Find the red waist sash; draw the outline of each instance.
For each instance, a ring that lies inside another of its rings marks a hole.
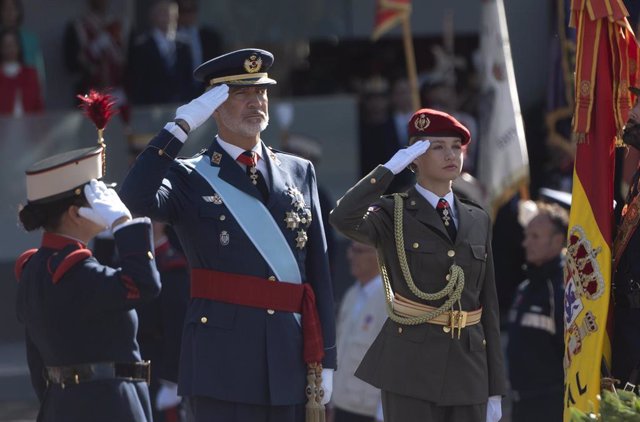
[[[221,272],[205,269],[191,269],[191,297],[211,300],[263,309],[271,309],[284,312],[294,312],[302,314],[303,350],[303,356],[306,363],[320,363],[324,356],[324,349],[320,321],[315,302],[315,293],[308,283],[295,284],[286,282],[274,281],[252,276]]]

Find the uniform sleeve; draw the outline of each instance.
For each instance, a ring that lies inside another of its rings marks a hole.
[[[175,220],[180,214],[179,201],[174,200],[172,193],[173,187],[171,179],[168,175],[170,167],[175,163],[174,159],[184,144],[164,128],[155,138],[151,140],[147,147],[138,157],[123,182],[119,195],[132,213],[151,217],[155,220],[169,222]]]
[[[323,368],[336,368],[337,357],[336,353],[335,312],[331,279],[329,269],[327,246],[324,230],[315,174],[313,165],[309,162],[308,173],[309,190],[311,193],[312,221],[308,231],[308,238],[305,268],[306,272],[306,281],[312,285],[316,299],[316,304],[321,322],[325,355],[323,362]]]
[[[486,245],[487,255],[485,277],[481,293],[481,298],[482,314],[481,321],[485,335],[487,360],[489,381],[489,396],[503,396],[507,393],[505,368],[501,341],[500,330],[499,307],[495,283],[493,257],[491,245],[491,226],[490,221],[487,221],[487,241]]]
[[[31,382],[35,392],[40,402],[43,401],[46,388],[46,382],[44,376],[44,371],[45,367],[41,356],[37,348],[30,337],[29,331],[25,329],[26,352],[27,362],[30,373]]]
[[[345,193],[345,194],[338,202],[336,207],[331,211],[330,218],[330,224],[348,238],[364,243],[371,244],[375,244],[375,229],[373,225],[369,223],[367,218],[365,218],[370,204],[376,202],[385,191],[393,179],[393,173],[384,166],[380,165],[371,172]]]
[[[75,305],[80,309],[79,314],[86,315],[94,315],[101,312],[118,309],[131,309],[139,303],[148,301],[158,296],[160,289],[160,281],[153,254],[151,225],[149,220],[124,227],[113,233],[119,254],[121,267],[117,268],[108,267],[101,264],[94,258],[89,258],[77,264],[62,277],[59,282],[59,294],[72,297]]]

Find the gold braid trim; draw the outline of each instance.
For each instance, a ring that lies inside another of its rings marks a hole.
[[[459,310],[461,309],[460,302],[461,294],[464,287],[464,274],[462,268],[456,264],[452,264],[449,270],[449,280],[446,286],[441,290],[435,293],[430,293],[424,292],[418,289],[413,280],[408,264],[404,247],[403,224],[403,199],[401,195],[396,193],[394,196],[394,234],[398,258],[403,276],[411,292],[419,298],[432,301],[448,296],[448,298],[441,306],[434,310],[426,313],[420,316],[412,317],[402,317],[395,314],[393,310],[393,300],[394,296],[386,267],[382,255],[378,252],[378,262],[382,276],[388,315],[391,320],[400,324],[407,325],[416,325],[424,323],[440,315],[449,310],[453,310],[453,305],[457,302]]]

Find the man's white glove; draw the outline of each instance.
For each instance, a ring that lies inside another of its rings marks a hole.
[[[410,146],[399,150],[383,165],[396,175],[401,172],[418,157],[426,152],[430,146],[430,141],[426,140],[422,140],[416,142]]]
[[[195,129],[204,123],[213,113],[228,97],[229,88],[226,84],[222,84],[204,93],[187,104],[180,106],[176,110],[175,120],[181,119],[187,123],[190,131]]]
[[[156,410],[161,411],[177,406],[181,402],[182,398],[178,394],[178,384],[165,380],[159,380],[160,384],[156,397],[156,401],[155,404]]]
[[[501,396],[492,396],[488,398],[487,407],[487,411],[486,422],[497,422],[502,418]]]
[[[78,212],[81,216],[94,222],[99,225],[108,229],[113,229],[113,223],[125,216],[131,220],[131,213],[121,200],[118,195],[113,189],[107,188],[103,182],[92,179],[89,184],[85,185],[84,190],[85,195],[90,207],[81,207]]]
[[[334,369],[324,368],[321,375],[322,377],[322,381],[321,385],[324,391],[324,395],[321,401],[321,405],[326,405],[330,400],[332,394],[333,382]]]

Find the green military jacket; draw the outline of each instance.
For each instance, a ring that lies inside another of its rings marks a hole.
[[[412,187],[404,198],[403,225],[403,243],[410,271],[417,288],[424,292],[434,293],[444,288],[450,267],[454,262],[464,270],[465,282],[460,301],[462,310],[471,311],[482,308],[481,323],[463,328],[459,339],[444,330],[443,326],[426,323],[412,326],[400,324],[388,319],[357,370],[355,376],[383,390],[444,405],[466,405],[486,403],[489,396],[506,394],[506,381],[500,337],[499,316],[491,248],[491,223],[488,214],[477,205],[455,199],[458,218],[456,242],[451,241],[437,211]],[[379,256],[386,265],[393,291],[403,297],[435,307],[441,305],[445,299],[430,302],[418,298],[409,289],[401,271],[397,254],[393,219],[394,197],[381,196],[393,178],[393,173],[383,166],[378,166],[345,194],[331,214],[330,221],[335,228],[351,239],[375,246]]]

